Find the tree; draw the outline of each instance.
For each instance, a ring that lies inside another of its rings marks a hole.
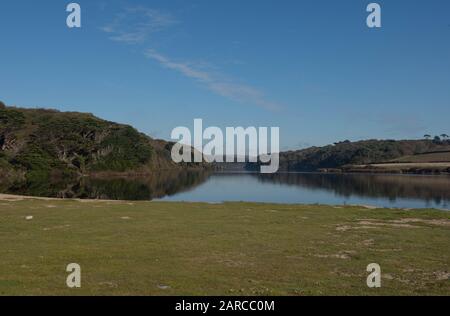
[[[444,139],[446,139],[450,137],[446,134],[441,134],[440,136]]]
[[[424,138],[428,140],[431,138],[431,135],[427,134],[426,135],[425,133]]]
[[[6,107],[5,102],[4,104],[1,100],[0,103],[0,109],[4,109]]]
[[[433,140],[434,143],[439,144],[441,142],[441,138],[439,136],[435,136]]]

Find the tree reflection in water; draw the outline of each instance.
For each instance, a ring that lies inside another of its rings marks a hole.
[[[438,206],[444,201],[450,201],[450,176],[399,175],[377,174],[332,174],[310,173],[281,173],[277,174],[256,175],[259,181],[302,187],[313,189],[330,191],[339,196],[350,198],[352,196],[379,198],[389,198],[392,202],[399,198],[412,198],[435,202]]]
[[[127,200],[152,200],[172,196],[169,200],[176,200],[179,196],[182,200],[214,202],[243,200],[247,201],[287,203],[321,203],[325,204],[342,202],[339,198],[343,198],[350,201],[355,198],[366,200],[381,199],[389,201],[394,205],[402,199],[411,199],[433,203],[437,206],[447,208],[450,203],[450,176],[396,175],[296,173],[262,174],[250,173],[226,173],[212,174],[206,171],[163,171],[144,177],[81,178],[74,182],[54,181],[32,181],[17,183],[10,185],[0,184],[0,192],[21,195],[48,197],[92,199]],[[316,200],[308,199],[312,191],[317,191]],[[195,188],[195,192],[184,194],[179,194]],[[298,192],[293,192],[291,188],[298,188]],[[424,204],[418,203],[419,208]]]
[[[172,195],[189,190],[202,183],[207,180],[209,173],[205,171],[166,171],[154,173],[150,176],[140,177],[121,177],[95,178],[84,177],[72,182],[61,181],[36,180],[16,183],[2,188],[0,187],[1,192],[10,194],[45,197],[92,199],[125,200],[150,200]]]

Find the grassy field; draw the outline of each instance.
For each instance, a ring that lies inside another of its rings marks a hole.
[[[237,295],[407,295],[450,294],[450,212],[430,210],[395,210],[360,207],[345,207],[232,203],[218,204],[131,202],[92,202],[45,200],[24,200],[10,201],[3,199],[0,203],[0,295]],[[80,264],[82,271],[82,289],[66,288],[66,265],[73,262]],[[382,271],[382,288],[369,289],[366,284],[366,266],[373,262],[380,264]]]
[[[450,168],[450,162],[422,162],[402,163],[398,162],[400,163],[390,163],[374,164],[368,165],[376,168],[397,169],[408,169],[414,168],[431,169],[433,168],[437,170],[440,169],[444,170],[445,169]]]
[[[344,168],[347,172],[358,172],[375,173],[379,172],[384,173],[400,173],[435,174],[446,174],[450,173],[450,162],[398,162],[396,163],[384,163],[365,165],[351,165]]]
[[[450,173],[450,151],[443,151],[441,152],[435,152],[404,156],[400,158],[388,162],[360,165],[349,165],[344,168],[347,172],[367,172],[404,173],[442,173],[446,174]]]
[[[450,151],[446,151],[444,152],[440,152],[428,153],[406,156],[402,157],[395,160],[394,161],[394,162],[405,163],[443,163],[447,162],[450,166]]]

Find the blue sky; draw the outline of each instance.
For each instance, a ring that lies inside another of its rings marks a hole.
[[[2,44],[0,51],[0,99],[9,105],[55,108],[62,110],[89,112],[106,119],[131,124],[140,130],[157,138],[169,139],[171,130],[178,126],[192,127],[194,118],[203,118],[205,126],[280,126],[282,150],[315,145],[322,145],[345,139],[355,140],[370,138],[419,138],[425,133],[433,134],[450,133],[450,2],[446,0],[414,0],[378,1],[382,7],[382,29],[369,29],[366,25],[366,6],[371,1],[353,0],[340,1],[296,0],[168,0],[158,1],[118,0],[79,0],[82,10],[82,29],[67,29],[65,7],[71,1],[55,0],[18,0],[0,2],[0,37]]]

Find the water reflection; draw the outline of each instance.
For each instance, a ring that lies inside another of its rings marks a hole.
[[[377,174],[324,174],[302,173],[281,173],[277,174],[256,175],[259,181],[265,183],[274,183],[320,190],[325,190],[342,197],[349,198],[353,196],[388,199],[393,202],[400,198],[413,199],[418,199],[430,202],[434,202],[437,205],[447,204],[450,200],[450,176],[399,175]]]
[[[382,207],[415,208],[435,208],[450,209],[450,176],[383,175],[357,174],[290,173],[268,174],[236,174],[224,173],[213,175],[203,184],[188,193],[182,193],[163,199],[169,201],[199,201],[206,202],[239,201],[275,203],[329,204],[336,205],[348,204],[371,205]]]
[[[0,192],[21,195],[67,198],[124,200],[147,200],[160,199],[170,201],[212,202],[233,201],[268,202],[278,203],[365,204],[386,207],[409,207],[413,208],[434,207],[450,209],[450,176],[377,175],[361,174],[332,174],[286,173],[268,175],[244,173],[232,174],[214,174],[196,171],[170,172],[165,171],[143,178],[82,178],[74,182],[54,181],[31,181],[10,185],[0,184]]]
[[[172,172],[166,171],[156,173],[146,177],[123,177],[101,178],[92,178],[84,177],[72,182],[64,181],[58,181],[38,180],[15,183],[8,186],[0,186],[1,192],[10,194],[45,197],[92,199],[125,200],[150,200],[172,195],[189,190],[207,180],[208,176],[207,172],[188,171],[178,172]]]

